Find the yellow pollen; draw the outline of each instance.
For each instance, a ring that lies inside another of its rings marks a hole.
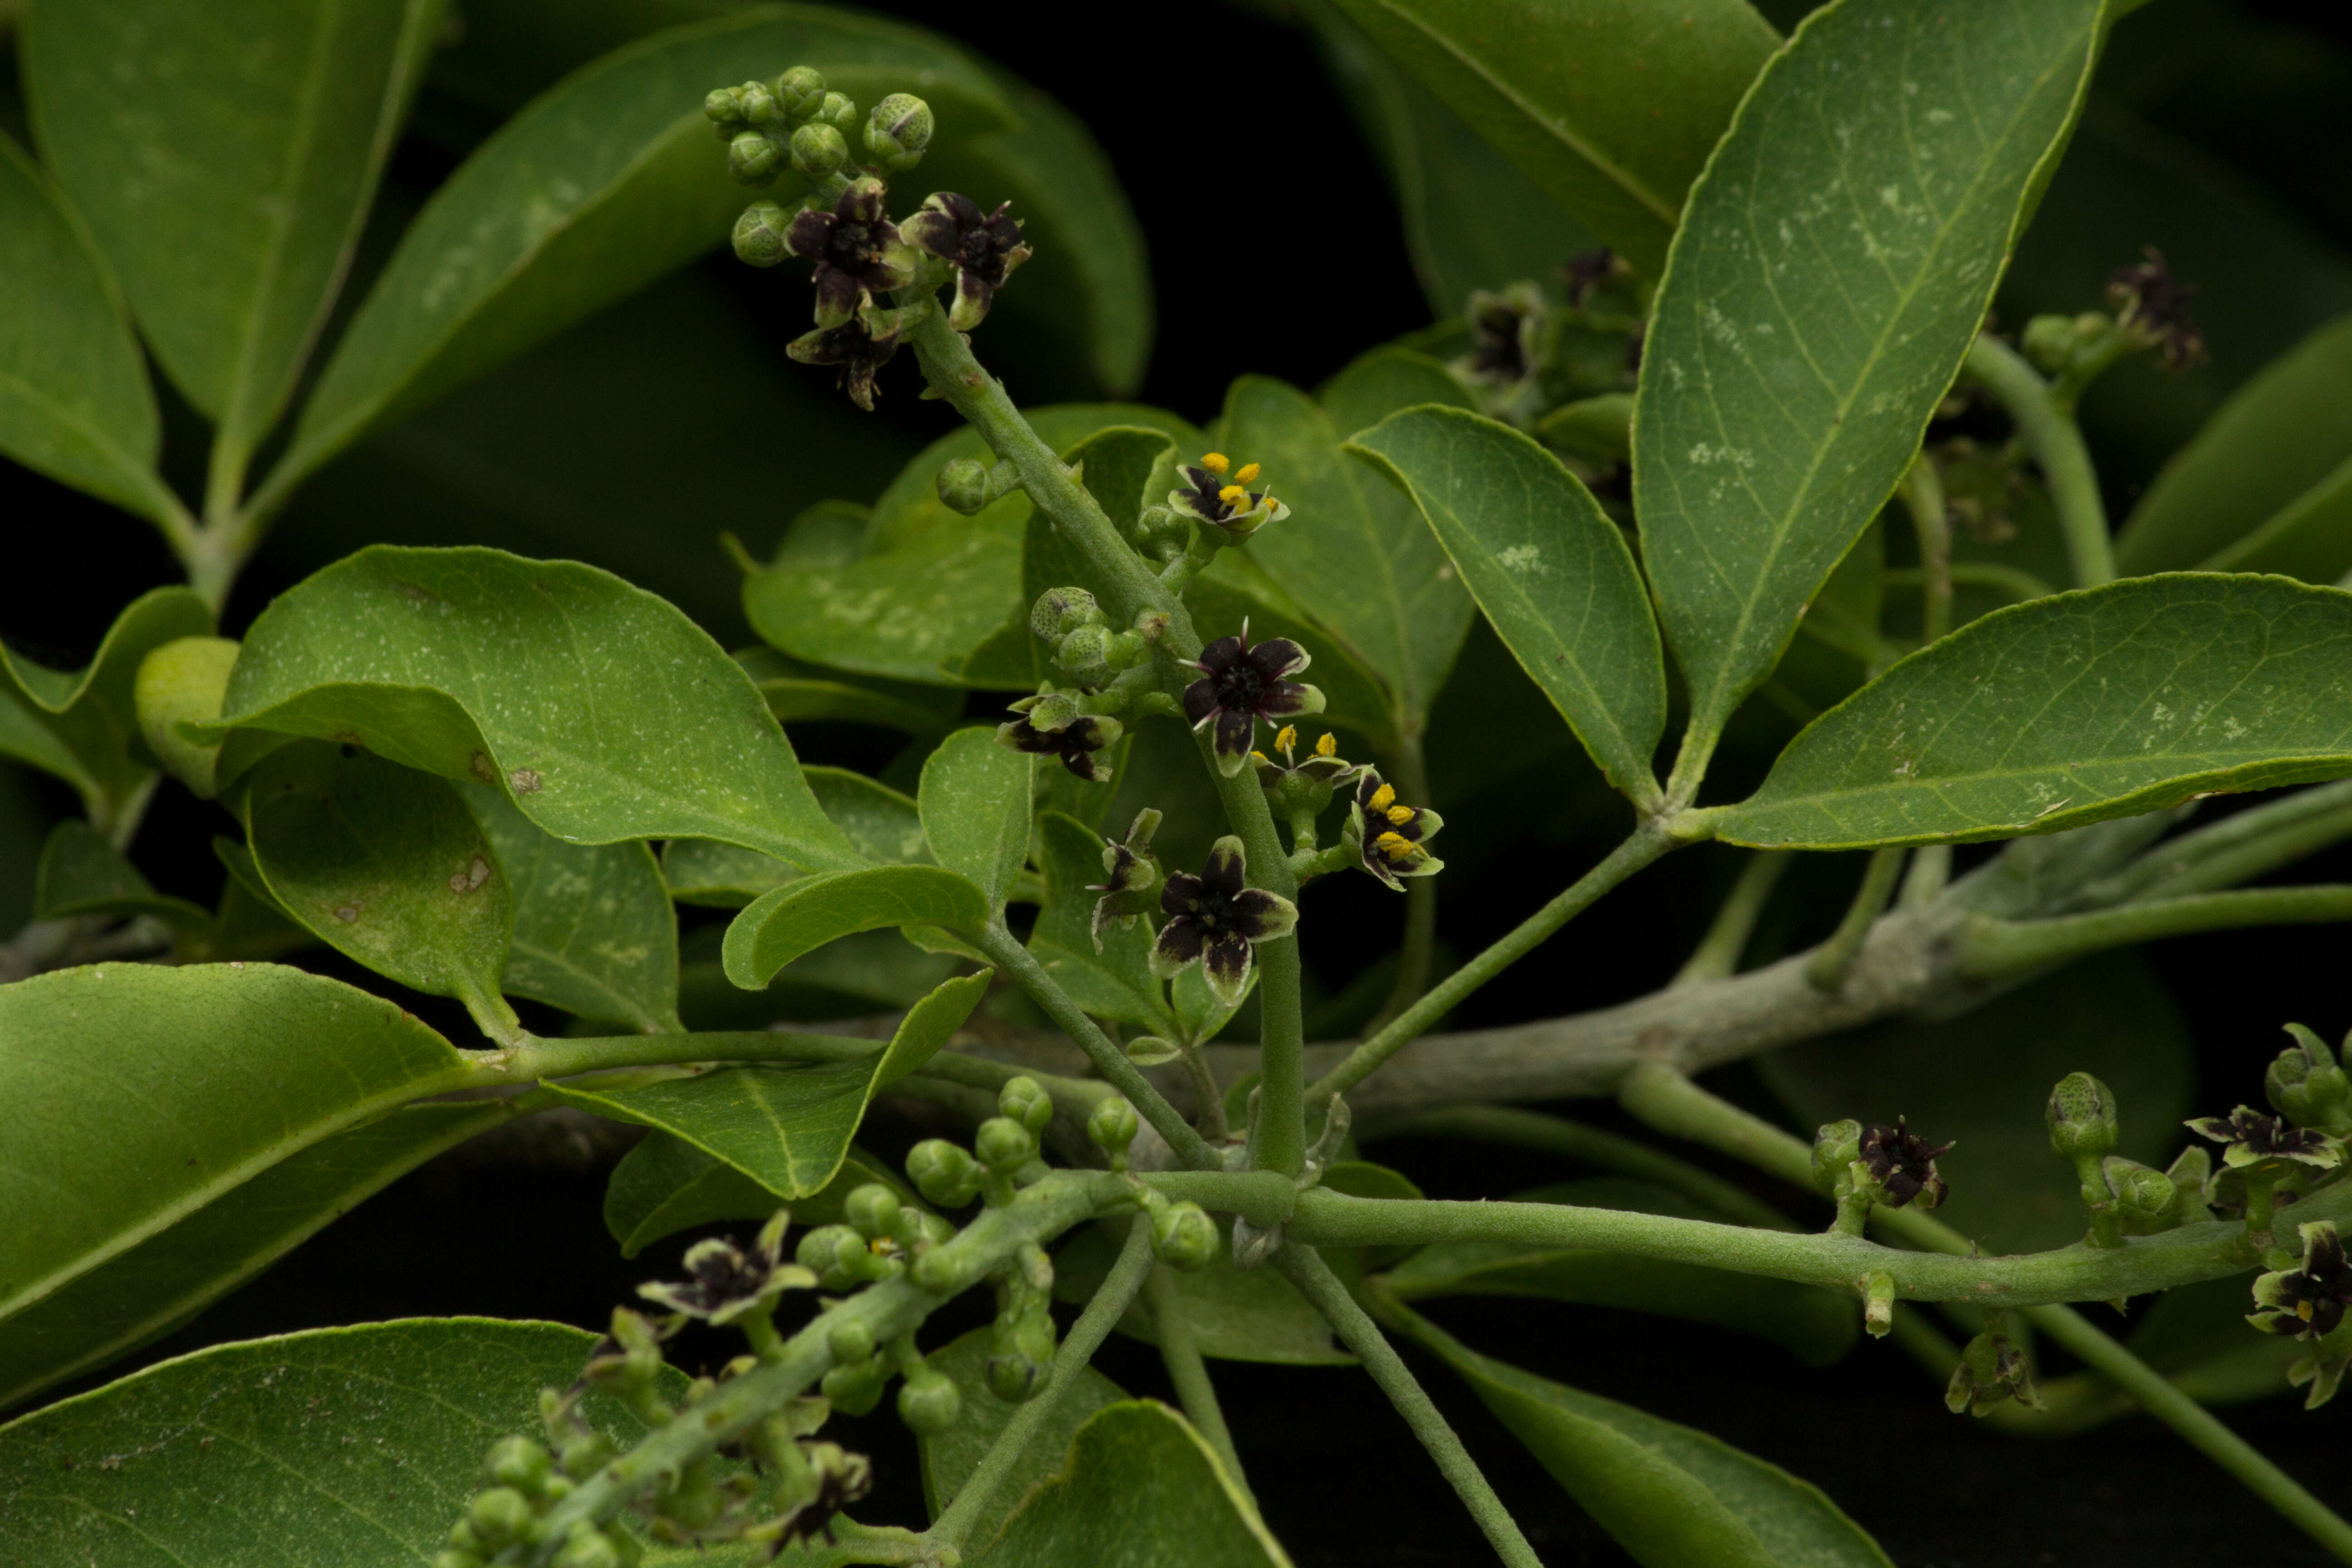
[[[873,1238],[869,1245],[869,1251],[877,1256],[888,1256],[897,1250],[896,1242],[890,1237],[886,1236]]]
[[[2297,1310],[2298,1317],[2304,1321],[2308,1321],[2314,1318],[2314,1303],[2307,1301],[2298,1303]]]
[[[1255,462],[1244,465],[1234,476],[1237,480],[1244,484],[1250,483],[1257,478],[1260,471],[1260,465]]]
[[[1223,453],[1211,452],[1204,455],[1201,460],[1201,466],[1213,473],[1223,476],[1231,467],[1230,460]]]
[[[1336,738],[1334,733],[1327,731],[1317,742],[1314,750],[1315,755],[1321,757],[1330,757],[1336,755]]]
[[[1411,858],[1416,847],[1410,841],[1393,832],[1381,834],[1374,844],[1392,860],[1402,860]]]
[[[1294,748],[1297,741],[1297,733],[1295,726],[1286,725],[1279,730],[1274,742],[1276,749],[1282,750],[1287,753]]]
[[[1270,760],[1265,752],[1253,750],[1250,754],[1253,760],[1258,763],[1270,764]]]
[[[1247,493],[1244,487],[1236,484],[1224,487],[1218,492],[1219,500],[1229,506],[1239,507],[1244,502]]]
[[[1413,808],[1399,805],[1389,808],[1386,814],[1389,822],[1393,826],[1402,826],[1412,821],[1416,814]]]
[[[1395,792],[1393,786],[1383,783],[1372,795],[1368,803],[1372,810],[1383,813],[1395,802]]]

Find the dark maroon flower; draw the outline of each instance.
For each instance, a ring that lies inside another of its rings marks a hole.
[[[1443,869],[1443,863],[1429,853],[1424,842],[1444,825],[1435,811],[1399,805],[1393,786],[1384,783],[1377,772],[1367,765],[1359,771],[1355,795],[1349,805],[1349,821],[1342,840],[1358,853],[1362,868],[1394,890],[1403,890],[1400,878],[1427,875]]]
[[[1192,963],[1200,962],[1213,991],[1225,1006],[1237,1006],[1245,993],[1255,942],[1288,936],[1296,926],[1297,912],[1291,901],[1265,890],[1244,886],[1245,857],[1240,838],[1229,835],[1215,841],[1202,874],[1169,873],[1160,894],[1162,911],[1170,917],[1157,937],[1150,961],[1154,974],[1171,979]]]
[[[950,316],[950,324],[961,332],[975,329],[988,313],[994,292],[1032,252],[1023,240],[1022,226],[1007,215],[1008,203],[987,214],[966,196],[953,193],[937,193],[927,197],[921,210],[908,218],[901,229],[907,240],[955,267],[958,296]]]
[[[782,1211],[761,1232],[748,1253],[729,1238],[716,1237],[698,1242],[688,1251],[683,1261],[688,1279],[678,1282],[654,1281],[639,1287],[639,1295],[677,1312],[721,1325],[773,1302],[787,1289],[814,1288],[819,1281],[813,1270],[782,1260],[782,1247],[788,1214]]]
[[[812,209],[797,213],[784,232],[784,246],[792,254],[814,259],[816,297],[815,320],[823,327],[837,327],[850,321],[872,297],[907,285],[913,278],[912,256],[897,227],[887,217],[884,184],[869,177],[853,182],[830,212]]]
[[[2109,295],[2123,328],[2160,350],[2168,367],[2177,370],[2201,361],[2206,351],[2188,307],[2196,287],[2175,280],[2159,251],[2146,247],[2142,262],[2120,268],[2110,276]]]
[[[1097,763],[1094,754],[1119,740],[1124,728],[1115,717],[1083,715],[1058,730],[1040,730],[1027,715],[999,727],[998,741],[1022,752],[1057,757],[1070,773],[1087,783],[1106,783],[1111,778],[1111,770]]]
[[[2252,1290],[2260,1308],[2248,1318],[2256,1327],[2279,1334],[2318,1340],[2342,1324],[2347,1305],[2352,1305],[2352,1265],[2333,1223],[2319,1220],[2302,1226],[2305,1254],[2301,1268],[2265,1274],[2257,1279]]]
[[[2288,1162],[2330,1170],[2341,1163],[2341,1143],[2316,1130],[2297,1128],[2281,1119],[2239,1106],[2227,1117],[2191,1118],[2185,1125],[2200,1136],[2226,1146],[2221,1156],[2225,1169],[2235,1170],[2265,1163]]]
[[[1258,721],[1277,721],[1284,718],[1323,710],[1324,696],[1316,687],[1286,679],[1308,667],[1310,657],[1297,642],[1273,637],[1250,646],[1245,622],[1241,636],[1222,637],[1209,644],[1193,666],[1203,674],[1182,693],[1185,714],[1196,731],[1214,723],[1214,749],[1221,771],[1229,776],[1238,773],[1249,758]]]
[[[1934,1160],[1954,1145],[1931,1146],[1908,1131],[1902,1118],[1895,1125],[1874,1124],[1863,1130],[1859,1158],[1879,1190],[1878,1200],[1889,1207],[1902,1207],[1916,1199],[1924,1209],[1937,1206],[1948,1194],[1948,1185],[1934,1168]]]
[[[901,342],[898,313],[867,308],[836,326],[820,328],[788,343],[787,355],[803,363],[841,366],[839,384],[859,409],[872,411],[877,371],[894,356]]]
[[[1466,321],[1474,339],[1465,367],[1473,380],[1488,385],[1511,386],[1526,379],[1536,367],[1535,342],[1541,330],[1544,304],[1540,294],[1532,284],[1519,282],[1498,292],[1476,291],[1471,295]]]

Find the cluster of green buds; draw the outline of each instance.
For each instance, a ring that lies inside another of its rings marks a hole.
[[[568,1400],[551,1390],[541,1396],[551,1447],[522,1435],[499,1438],[486,1457],[482,1486],[471,1496],[445,1548],[433,1560],[432,1568],[478,1568],[512,1549],[537,1544],[544,1531],[542,1518],[577,1485],[615,1456],[613,1442],[571,1413]],[[601,1527],[590,1526],[571,1531],[553,1560],[564,1568],[636,1568],[646,1546],[634,1531],[616,1521]]]
[[[2093,1075],[2076,1071],[2054,1086],[2046,1105],[2045,1119],[2053,1151],[2074,1165],[2081,1198],[2089,1215],[2088,1243],[2095,1247],[2113,1247],[2128,1237],[2152,1235],[2210,1216],[2204,1197],[2210,1175],[2210,1161],[2202,1149],[2187,1149],[2163,1172],[2114,1152],[2119,1139],[2119,1121],[2113,1089]]]
[[[981,1122],[970,1151],[946,1139],[925,1140],[908,1152],[906,1172],[923,1199],[945,1209],[960,1209],[980,1197],[992,1208],[1010,1203],[1019,1188],[1033,1184],[1049,1173],[1040,1155],[1040,1137],[1056,1114],[1050,1095],[1034,1079],[1023,1075],[1010,1079],[999,1089],[998,1115]],[[952,1282],[927,1275],[919,1265],[914,1281],[924,1289],[946,1293]]]
[[[1911,1131],[1901,1117],[1895,1124],[1864,1124],[1850,1119],[1820,1126],[1812,1148],[1812,1170],[1817,1187],[1838,1205],[1832,1231],[1860,1237],[1872,1206],[1935,1208],[1948,1196],[1948,1185],[1936,1169],[1935,1161],[1954,1145],[1929,1145]]]
[[[715,89],[706,96],[703,111],[729,149],[730,172],[743,184],[771,186],[788,166],[814,189],[854,165],[848,136],[860,124],[856,103],[844,94],[828,89],[822,73],[798,65],[772,80]],[[896,92],[879,100],[866,119],[861,138],[870,166],[881,173],[902,173],[919,164],[935,132],[932,112],[920,98]]]
[[[1126,631],[1115,630],[1091,593],[1076,585],[1048,589],[1034,605],[1029,622],[1033,634],[1051,649],[1050,658],[1069,683],[1042,682],[1038,691],[1010,705],[1015,717],[998,727],[997,742],[1025,753],[1057,757],[1070,773],[1087,783],[1108,783],[1112,772],[1098,757],[1126,732],[1120,715],[1147,703],[1140,700],[1153,695],[1150,649],[1167,626],[1165,614],[1144,611]]]

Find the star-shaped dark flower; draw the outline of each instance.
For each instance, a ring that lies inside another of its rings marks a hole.
[[[2110,277],[2109,298],[2116,309],[2119,324],[2149,344],[2159,348],[2168,368],[2179,370],[2203,359],[2205,347],[2188,308],[2196,287],[2175,280],[2159,251],[2151,246],[2144,249],[2144,261],[2116,269]]]
[[[1311,658],[1300,645],[1287,638],[1270,638],[1251,646],[1245,621],[1239,636],[1221,637],[1209,644],[1193,666],[1202,677],[1187,687],[1181,698],[1186,716],[1196,731],[1213,724],[1214,751],[1221,771],[1228,776],[1237,774],[1250,755],[1257,722],[1322,711],[1325,698],[1316,687],[1286,679],[1307,668]]]
[[[2352,1305],[2352,1261],[2347,1261],[2345,1248],[2333,1222],[2315,1221],[2301,1226],[2305,1254],[2299,1268],[2263,1274],[2252,1288],[2259,1308],[2247,1321],[2268,1332],[2315,1340],[2330,1333],[2344,1321],[2347,1305]]]
[[[1107,882],[1086,885],[1087,890],[1099,892],[1092,915],[1090,928],[1096,951],[1102,952],[1104,930],[1113,923],[1130,930],[1138,917],[1147,911],[1153,893],[1161,881],[1161,871],[1149,848],[1163,816],[1159,810],[1145,806],[1133,820],[1124,841],[1106,839],[1102,858]]]
[[[2242,1105],[2226,1117],[2192,1118],[2185,1124],[2200,1136],[2225,1145],[2221,1157],[2225,1170],[2240,1170],[2259,1165],[2283,1172],[2289,1162],[2321,1170],[2334,1169],[2343,1162],[2341,1142],[2315,1130],[2297,1128],[2279,1118],[2265,1115]]]
[[[1180,467],[1179,474],[1183,482],[1167,496],[1170,508],[1232,543],[1242,542],[1265,524],[1286,518],[1290,510],[1274,498],[1270,490],[1252,491],[1246,487],[1259,477],[1259,465],[1250,462],[1234,470],[1227,456],[1213,451],[1203,456],[1198,464]]]
[[[1888,1207],[1902,1207],[1916,1200],[1922,1208],[1937,1207],[1948,1194],[1948,1184],[1935,1170],[1934,1161],[1954,1145],[1931,1146],[1909,1131],[1902,1117],[1895,1125],[1874,1124],[1865,1128],[1861,1138],[1859,1159],[1878,1190],[1873,1196]]]
[[[898,312],[862,309],[840,325],[817,329],[787,344],[787,354],[803,363],[841,366],[839,384],[861,410],[872,412],[877,371],[894,356],[899,345],[902,324]]]
[[[1237,1006],[1245,994],[1255,943],[1287,936],[1294,929],[1297,916],[1295,905],[1276,894],[1244,886],[1245,860],[1241,839],[1230,836],[1217,839],[1199,877],[1181,872],[1169,873],[1160,894],[1161,910],[1170,917],[1159,933],[1150,960],[1152,973],[1163,979],[1172,978],[1192,963],[1200,962],[1212,990],[1225,1006]]]
[[[849,321],[875,295],[905,286],[913,279],[913,258],[898,227],[887,219],[883,183],[869,177],[852,182],[830,212],[809,208],[794,216],[784,232],[784,246],[793,255],[814,260],[815,319],[822,327],[837,327]]]
[[[997,742],[1024,753],[1056,756],[1072,774],[1087,783],[1108,783],[1113,771],[1097,763],[1096,753],[1116,742],[1123,734],[1123,725],[1114,717],[1082,714],[1059,729],[1040,729],[1027,713],[998,727]]]
[[[1474,291],[1470,298],[1467,321],[1473,338],[1471,352],[1456,366],[1475,382],[1494,386],[1512,386],[1532,374],[1537,360],[1536,345],[1540,333],[1544,304],[1540,292],[1530,283],[1517,283],[1499,292]]]
[[[906,239],[954,266],[958,289],[949,323],[959,331],[969,331],[979,325],[989,311],[994,292],[1033,251],[1023,240],[1022,226],[1007,215],[1008,202],[989,214],[965,196],[952,193],[934,193],[900,228]]]
[[[1355,794],[1349,804],[1349,822],[1342,841],[1358,855],[1362,868],[1394,890],[1403,890],[1400,878],[1429,875],[1442,869],[1444,863],[1429,853],[1424,841],[1443,827],[1443,819],[1435,811],[1400,805],[1393,788],[1368,765],[1358,772]]]
[[[788,1546],[813,1542],[821,1533],[829,1545],[835,1543],[832,1522],[841,1510],[866,1496],[872,1485],[872,1466],[866,1456],[853,1453],[830,1441],[803,1441],[799,1445],[815,1479],[816,1495],[783,1519],[780,1535],[771,1543],[770,1559],[774,1561]]]
[[[770,1310],[786,1289],[813,1288],[819,1282],[812,1270],[782,1260],[782,1246],[789,1214],[781,1210],[762,1229],[748,1253],[729,1238],[714,1237],[698,1243],[685,1255],[684,1265],[689,1279],[678,1282],[656,1281],[639,1286],[639,1295],[676,1311],[719,1325],[730,1322],[756,1310]]]

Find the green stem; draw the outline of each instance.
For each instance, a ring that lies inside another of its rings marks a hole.
[[[2117,873],[2083,889],[2083,902],[2097,905],[2214,891],[2268,874],[2352,836],[2352,779],[2300,791],[2239,812],[2221,821],[2159,843]]]
[[[842,1063],[872,1058],[884,1042],[845,1036],[762,1030],[546,1038],[530,1036],[506,1053],[481,1053],[469,1059],[471,1088],[490,1084],[522,1084],[615,1069],[719,1062]],[[1029,1077],[1049,1090],[1059,1108],[1081,1118],[1111,1089],[1100,1082],[1069,1078],[952,1051],[940,1051],[924,1061],[918,1074],[992,1092],[1014,1077]]]
[[[1792,853],[1768,850],[1753,852],[1697,947],[1674,978],[1675,985],[1727,977],[1738,972],[1738,963],[1773,889],[1794,860]]]
[[[1891,897],[1906,852],[1901,848],[1882,848],[1873,851],[1857,892],[1833,934],[1816,950],[1807,963],[1806,979],[1818,990],[1833,994],[1842,989],[1871,930]]]
[[[2117,574],[2109,526],[2088,449],[2072,412],[2034,369],[2013,350],[1988,333],[1978,336],[1966,359],[1966,370],[2011,416],[2024,447],[2041,467],[2053,503],[2077,587],[2094,587],[2116,580]]]
[[[1514,1568],[1541,1568],[1539,1559],[1462,1443],[1382,1332],[1314,1249],[1294,1244],[1278,1250],[1271,1261],[1330,1324],[1344,1345],[1357,1356],[1438,1466],[1503,1562]]]
[[[1171,1272],[1162,1266],[1152,1269],[1143,1291],[1164,1363],[1184,1413],[1223,1465],[1231,1479],[1245,1497],[1252,1497],[1209,1373],[1193,1336],[1190,1320],[1182,1310]]]
[[[2016,603],[2053,595],[2058,591],[2044,580],[2019,568],[1990,563],[1951,563],[1946,570],[1951,584],[1986,588],[2003,593]],[[1882,577],[1887,587],[1918,587],[1926,589],[1928,576],[1921,568],[1887,568]]]
[[[1463,965],[1393,1021],[1360,1045],[1307,1090],[1307,1099],[1319,1105],[1332,1094],[1348,1092],[1475,991],[1533,949],[1611,889],[1684,842],[1658,818],[1648,819],[1601,863],[1502,938]]]
[[[1106,1337],[1133,1302],[1155,1268],[1151,1224],[1139,1219],[1130,1223],[1126,1242],[1109,1271],[1055,1354],[1051,1375],[1043,1389],[1018,1408],[927,1534],[928,1541],[951,1548],[961,1548],[986,1506],[1050,1420],[1062,1396],[1076,1382]]]
[[[1916,458],[1897,490],[1912,520],[1921,563],[1923,596],[1922,643],[1934,643],[1948,634],[1951,627],[1953,588],[1950,526],[1945,494],[1936,467],[1924,452]]]
[[[1949,883],[1953,858],[1952,845],[1942,844],[1924,846],[1914,851],[1909,869],[1904,879],[1897,901],[1900,909],[1916,910],[1932,903]]]
[[[2352,884],[2239,889],[2148,900],[2087,913],[2037,921],[2010,921],[1980,917],[1969,921],[1960,933],[1961,971],[1974,979],[1998,978],[2058,963],[2090,952],[2173,936],[2248,926],[2336,922],[2352,919]]]

